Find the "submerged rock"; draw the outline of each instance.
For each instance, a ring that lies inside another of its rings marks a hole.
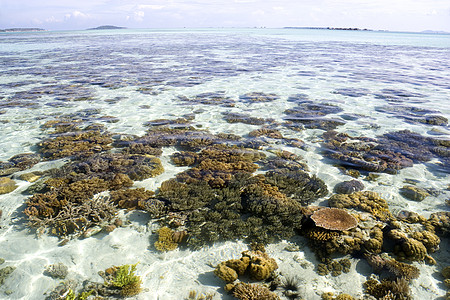
[[[425,189],[415,186],[404,186],[404,187],[400,189],[400,194],[406,198],[415,201],[421,201],[425,199],[426,197],[430,195]]]
[[[350,194],[354,192],[358,192],[364,189],[364,184],[357,180],[349,180],[351,181],[346,181],[336,184],[334,191],[335,192],[339,194]]]
[[[1,177],[0,180],[0,194],[4,194],[9,193],[15,190],[17,187],[16,183],[11,179],[7,177]]]

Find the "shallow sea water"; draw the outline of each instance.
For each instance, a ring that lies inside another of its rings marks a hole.
[[[268,137],[261,151],[286,150],[302,156],[310,171],[325,182],[330,192],[328,196],[317,200],[312,204],[323,205],[336,184],[352,178],[336,167],[335,162],[324,156],[323,139],[324,128],[309,128],[294,130],[285,123],[290,120],[297,124],[299,116],[291,116],[285,112],[305,103],[317,103],[339,108],[323,117],[340,123],[335,130],[354,136],[378,137],[390,132],[409,130],[424,136],[449,140],[450,136],[449,124],[432,125],[417,121],[431,115],[450,119],[450,35],[433,35],[402,33],[280,29],[212,30],[140,30],[52,32],[0,34],[0,58],[2,69],[0,82],[0,161],[6,161],[14,155],[36,151],[36,144],[50,135],[40,127],[46,122],[67,115],[102,123],[111,133],[142,135],[147,131],[146,122],[158,119],[174,119],[187,115],[195,117],[192,123],[197,128],[206,129],[213,134],[226,133],[247,137],[249,132],[266,125],[279,130],[286,139],[301,139],[305,144],[301,149]],[[130,221],[130,226],[84,239],[74,240],[59,248],[57,238],[45,235],[38,238],[26,229],[23,211],[28,195],[21,193],[32,184],[16,179],[19,188],[8,194],[0,195],[0,208],[3,212],[0,233],[0,257],[17,268],[0,288],[0,299],[43,299],[60,282],[42,274],[45,265],[62,262],[68,266],[73,279],[102,281],[97,272],[110,266],[140,262],[138,272],[143,279],[144,292],[136,299],[183,299],[192,290],[215,294],[215,299],[232,299],[222,290],[223,283],[212,274],[212,266],[231,258],[237,258],[247,246],[242,242],[224,242],[196,251],[183,249],[161,254],[152,247],[158,225],[143,212],[119,212]],[[428,217],[431,213],[448,210],[450,175],[448,161],[435,156],[430,161],[402,169],[396,174],[379,173],[377,181],[364,181],[365,190],[376,191],[387,200],[392,213],[407,209]],[[370,273],[367,266],[355,259],[351,272],[337,277],[319,276],[314,272],[315,257],[300,236],[293,240],[302,247],[298,254],[285,251],[286,241],[266,246],[268,253],[279,261],[279,271],[297,276],[306,286],[302,289],[303,299],[320,299],[321,291],[347,292],[358,298],[362,295],[362,284]],[[446,247],[448,240],[443,238],[435,266],[420,265],[422,275],[412,287],[413,299],[433,299],[445,296],[445,289],[437,273],[450,262]],[[172,165],[169,156],[177,149],[166,147],[161,158],[165,172],[157,177],[135,182],[135,187],[145,187],[154,191],[166,180],[187,168]],[[421,202],[408,200],[399,193],[399,189],[412,180],[418,186],[436,192]],[[228,123],[225,118],[232,113],[266,119],[262,124]],[[66,159],[42,162],[25,172],[49,169],[65,163]],[[250,101],[243,96],[250,93],[275,94],[270,101]],[[229,101],[209,105],[193,99],[208,99],[207,92],[225,98]]]

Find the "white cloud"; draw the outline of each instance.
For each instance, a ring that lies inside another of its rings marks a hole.
[[[140,22],[142,22],[144,20],[145,12],[143,11],[135,11],[134,14],[134,20]]]
[[[138,9],[140,10],[145,9],[158,10],[162,9],[166,7],[165,5],[138,5]]]
[[[67,14],[65,14],[65,18],[68,19],[87,19],[91,17],[89,14],[82,13],[81,11],[76,10],[71,13]]]

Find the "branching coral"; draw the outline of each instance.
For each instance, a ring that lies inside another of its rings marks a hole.
[[[398,278],[394,280],[382,280],[381,282],[375,279],[371,279],[367,280],[364,284],[366,288],[366,293],[375,297],[378,299],[406,300],[412,299],[410,294],[410,290],[408,284],[406,280],[402,278]]]
[[[280,300],[279,296],[272,292],[266,287],[262,285],[258,284],[252,284],[240,282],[233,287],[232,292],[233,296],[241,300]]]
[[[43,157],[50,160],[64,157],[81,155],[85,157],[111,148],[112,140],[109,133],[103,133],[97,130],[89,130],[85,131],[77,131],[61,134],[38,143],[40,153],[42,153]]]
[[[144,188],[138,188],[136,189],[123,189],[110,192],[111,200],[114,203],[120,208],[130,209],[139,208],[139,203],[143,203],[148,200],[154,196],[154,192],[147,190]]]
[[[178,243],[174,241],[174,234],[175,232],[171,229],[167,227],[162,227],[157,231],[158,235],[158,241],[155,242],[154,245],[157,250],[162,252],[174,250],[178,247]]]
[[[373,268],[375,272],[380,272],[383,270],[385,270],[395,277],[402,278],[408,280],[414,279],[419,277],[420,272],[418,268],[412,265],[407,264],[396,260],[390,257],[386,253],[380,254],[372,254],[366,253],[365,257],[368,262]]]

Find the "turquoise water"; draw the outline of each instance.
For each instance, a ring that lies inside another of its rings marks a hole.
[[[128,136],[144,136],[153,120],[185,118],[192,127],[216,135],[220,133],[240,136],[242,145],[250,145],[270,158],[283,149],[299,156],[296,160],[308,166],[308,174],[317,176],[328,188],[328,192],[308,204],[325,206],[337,183],[350,180],[348,170],[357,169],[362,173],[357,179],[364,183],[365,189],[379,193],[394,214],[404,210],[416,212],[427,218],[433,213],[448,211],[450,170],[448,150],[450,106],[450,35],[388,32],[287,29],[200,29],[128,30],[0,33],[0,60],[3,64],[0,79],[0,151],[1,171],[11,167],[11,158],[22,153],[41,153],[38,143],[54,136],[50,129],[43,129],[42,124],[62,118],[80,121],[82,125],[101,124],[117,142]],[[41,273],[46,264],[64,262],[78,280],[87,279],[99,282],[97,272],[113,265],[141,263],[138,272],[147,276],[143,283],[146,290],[139,299],[182,299],[191,288],[216,293],[215,299],[228,299],[208,265],[238,256],[245,246],[242,242],[218,241],[214,246],[200,250],[183,248],[163,257],[153,247],[159,222],[145,213],[120,210],[119,214],[130,226],[84,239],[73,238],[66,246],[58,247],[58,239],[49,233],[38,239],[25,226],[27,218],[23,213],[29,195],[25,191],[33,184],[20,178],[21,174],[59,167],[69,162],[71,157],[53,160],[43,157],[39,163],[27,169],[1,173],[15,181],[18,187],[15,191],[0,196],[2,249],[0,255],[16,268],[0,293],[10,290],[12,299],[41,299],[59,283]],[[330,149],[325,133],[332,131],[373,140],[382,153],[364,161],[381,160],[394,153],[403,155],[393,169],[377,167],[332,154],[343,150]],[[410,286],[417,297],[430,299],[446,294],[436,274],[434,281],[424,282],[426,275],[434,274],[450,263],[446,248],[436,251],[437,266],[425,267],[421,261],[414,264],[425,268],[420,278]],[[134,187],[143,187],[157,192],[163,182],[188,169],[174,164],[169,155],[182,150],[177,145],[163,146],[160,159],[165,171],[154,177],[134,181]],[[316,276],[314,285],[304,291],[304,299],[320,299],[319,290],[328,285],[341,292],[354,288],[355,297],[362,295],[362,284],[365,274],[354,269],[357,287],[346,286],[345,279]],[[403,186],[412,184],[429,192],[424,201],[414,201],[399,193]],[[292,260],[281,244],[274,242],[268,246],[269,253]],[[282,139],[264,135],[255,137],[251,132],[263,128],[275,130],[282,135]],[[314,259],[300,251],[309,267],[317,263]],[[401,131],[399,139],[407,142],[397,145],[391,135]],[[255,174],[266,174],[264,162],[257,162],[259,168]],[[377,174],[377,180],[367,180],[369,173]],[[174,272],[166,271],[167,264],[173,264]],[[285,266],[280,272],[296,272]],[[198,281],[199,274],[206,274],[207,279]],[[222,257],[214,257],[216,246]],[[83,250],[94,256],[87,259]],[[421,289],[420,284],[428,286],[428,290]],[[108,152],[120,152],[119,147]],[[355,266],[360,258],[353,258]],[[442,243],[449,242],[444,235]]]

